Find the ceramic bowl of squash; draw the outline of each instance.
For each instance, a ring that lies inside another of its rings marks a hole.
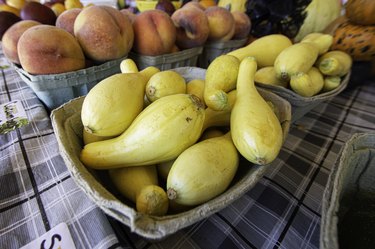
[[[229,187],[223,193],[208,201],[200,205],[194,206],[187,210],[179,212],[169,212],[163,216],[155,216],[143,214],[136,211],[135,204],[121,196],[110,181],[107,172],[103,170],[93,170],[88,168],[83,165],[79,158],[80,153],[83,147],[83,127],[80,116],[83,101],[85,96],[74,99],[52,111],[51,116],[52,124],[58,141],[60,153],[63,158],[70,173],[77,184],[87,195],[90,199],[98,205],[106,214],[129,227],[131,231],[145,238],[155,240],[160,240],[184,228],[204,219],[228,206],[247,192],[260,180],[267,170],[272,164],[261,166],[255,165],[240,156],[240,163],[236,174]],[[275,108],[275,112],[279,120],[282,127],[285,139],[289,131],[291,116],[291,107],[288,101],[281,97],[267,90],[259,89],[259,91],[265,100],[271,102]],[[183,67],[172,69],[179,73],[185,78],[186,82],[196,78],[204,79],[206,70],[195,67]]]

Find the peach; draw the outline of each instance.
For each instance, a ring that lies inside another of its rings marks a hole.
[[[134,38],[134,33],[131,22],[119,10],[109,6],[98,6],[94,5],[89,7],[83,8],[76,18],[74,24],[74,34],[87,57],[95,61],[100,62],[116,59],[126,56],[133,46]]]
[[[176,42],[177,46],[182,49],[186,49],[201,46],[207,41],[210,32],[208,20],[205,12],[201,9],[194,6],[189,7],[186,3],[182,8],[176,10],[171,17],[177,29],[177,37]]]
[[[125,9],[121,9],[120,12],[124,14],[128,19],[129,17],[130,22],[133,23],[137,15],[130,10],[131,9],[126,8]]]
[[[85,68],[85,58],[82,50],[78,42],[75,37],[65,30],[51,25],[37,25],[32,27],[31,27],[24,32],[19,39],[17,46],[18,54],[22,68],[31,74],[55,74],[69,72]]]
[[[161,10],[165,12],[170,16],[171,16],[176,9],[175,7],[170,0],[158,0],[156,5],[155,8],[156,9],[157,9]]]
[[[56,15],[51,8],[38,2],[34,2],[33,1],[29,2],[26,2],[26,3],[23,7],[20,12],[20,15],[23,20],[34,20],[39,22],[43,24],[55,25],[56,19]]]
[[[145,11],[137,15],[135,19],[133,24],[134,34],[134,43],[133,50],[138,53],[143,55],[154,56],[165,54],[169,53],[172,49],[176,41],[176,29],[172,20],[170,16],[166,12],[159,10],[154,9],[152,10]]]
[[[57,17],[55,25],[56,26],[64,29],[73,35],[74,35],[74,23],[76,18],[81,11],[83,9],[78,8],[74,8],[72,9],[66,10]]]
[[[206,8],[205,13],[207,17],[209,25],[209,35],[208,40],[213,41],[226,41],[231,40],[233,36],[235,31],[235,21],[233,16],[229,10],[225,8],[217,6],[214,6]]]
[[[241,11],[233,11],[231,12],[234,18],[235,22],[235,31],[232,39],[244,39],[248,37],[250,33],[251,27],[251,20],[247,14]]]
[[[20,64],[17,48],[18,41],[21,35],[28,29],[34,26],[39,25],[42,23],[32,20],[21,20],[13,25],[4,33],[2,42],[2,46],[4,54],[8,59],[10,61],[17,64]]]
[[[11,12],[5,11],[0,11],[0,40],[2,40],[2,38],[5,32],[14,24],[22,20],[21,19],[21,18],[15,14]]]
[[[200,2],[196,2],[190,1],[192,2],[188,2],[181,7],[185,7],[183,8],[191,7],[195,7],[199,9],[204,11],[205,9],[206,8],[202,5],[198,3]]]

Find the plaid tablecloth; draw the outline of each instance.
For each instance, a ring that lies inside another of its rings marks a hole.
[[[79,189],[70,175],[58,151],[58,145],[51,124],[49,116],[44,107],[33,92],[20,78],[12,67],[0,69],[0,105],[15,100],[21,101],[26,111],[30,124],[0,136],[0,248],[19,248],[27,244],[61,223],[67,224],[76,248],[240,248],[318,248],[319,244],[322,194],[330,171],[344,143],[356,132],[367,132],[375,129],[375,84],[370,82],[343,92],[329,102],[323,103],[293,125],[278,158],[274,161],[268,172],[255,187],[234,203],[218,213],[172,235],[161,241],[149,241],[131,232],[129,228],[107,216]],[[0,54],[0,65],[5,63],[4,56]]]

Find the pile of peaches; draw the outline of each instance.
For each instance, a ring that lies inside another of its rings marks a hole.
[[[37,75],[46,74],[55,74],[76,71],[97,64],[123,57],[129,52],[132,47],[134,38],[134,34],[131,22],[127,17],[118,10],[109,6],[93,6],[78,8],[73,8],[66,10],[59,15],[55,17],[55,22],[52,24],[39,19],[28,18],[22,19],[9,27],[2,36],[2,48],[5,56],[12,62],[20,66],[28,73]],[[30,3],[37,4],[42,10],[42,4],[35,2],[29,2],[24,8]]]
[[[243,39],[248,37],[251,27],[251,22],[248,16],[244,12],[236,11],[232,12],[225,8],[216,6],[212,6],[206,7],[198,2],[191,1],[176,10],[170,15],[166,15],[164,12],[156,10],[142,12],[138,15],[130,14],[135,34],[135,42],[133,50],[139,54],[155,56],[195,47],[202,46],[207,42],[212,41],[226,41],[234,39]]]
[[[194,1],[186,4],[172,13],[168,13],[159,9],[150,10],[135,14],[127,9],[120,10],[109,6],[99,6],[94,5],[73,7],[51,15],[44,9],[43,16],[41,8],[48,6],[37,2],[26,2],[24,9],[29,4],[38,5],[38,18],[33,18],[32,14],[19,19],[4,30],[1,38],[4,55],[12,62],[20,66],[30,74],[54,74],[74,71],[124,57],[131,51],[142,55],[155,56],[177,52],[181,50],[202,46],[207,42],[222,41],[228,41],[234,39],[244,39],[249,35],[251,24],[249,17],[243,12],[230,11],[224,8],[216,6],[206,7]],[[22,1],[20,0],[0,0],[1,1]],[[3,14],[0,9],[0,20]],[[41,16],[51,18],[40,19]],[[53,5],[48,5],[51,11]],[[64,0],[68,1],[80,1],[78,0]]]

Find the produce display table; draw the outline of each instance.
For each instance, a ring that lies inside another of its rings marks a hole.
[[[0,136],[0,248],[19,248],[42,236],[35,248],[48,248],[68,239],[57,235],[63,230],[69,234],[76,248],[251,248],[319,248],[321,209],[322,196],[331,169],[339,155],[341,147],[354,133],[373,131],[375,122],[375,82],[369,82],[346,90],[328,102],[322,103],[293,125],[278,158],[274,161],[264,177],[248,192],[228,207],[217,213],[160,241],[150,241],[131,232],[129,228],[107,216],[78,188],[66,167],[59,153],[57,141],[53,131],[49,114],[34,93],[22,80],[12,67],[6,67],[7,63],[0,49],[0,106],[12,101],[19,101],[24,107],[29,124]],[[44,235],[52,229],[51,234]]]

